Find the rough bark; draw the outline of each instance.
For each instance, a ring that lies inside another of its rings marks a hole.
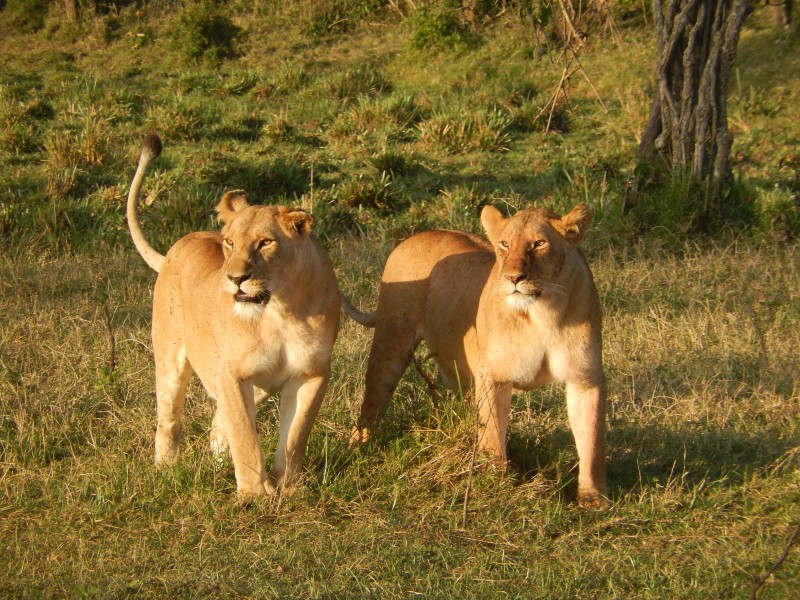
[[[707,193],[705,207],[706,217],[715,209],[714,202],[720,191],[731,179],[729,157],[733,139],[727,124],[726,93],[736,54],[740,29],[745,16],[746,0],[653,0],[653,9],[659,54],[653,103],[639,149],[639,168],[626,196],[625,211],[642,200],[643,172],[660,163],[669,169],[689,172],[692,178],[705,184]]]

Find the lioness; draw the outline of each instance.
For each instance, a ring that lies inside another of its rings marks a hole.
[[[421,232],[400,243],[389,256],[381,281],[377,312],[366,315],[345,302],[344,311],[353,319],[375,329],[367,370],[365,392],[358,422],[350,439],[354,444],[364,440],[386,406],[418,343],[424,339],[447,386],[471,386],[480,417],[479,447],[505,465],[507,429],[512,389],[530,390],[555,380],[566,384],[568,416],[579,454],[578,501],[586,506],[606,504],[605,429],[605,382],[601,358],[601,319],[599,301],[589,267],[578,247],[592,219],[586,205],[579,205],[564,217],[544,208],[529,208],[505,219],[497,208],[485,206],[480,217],[490,243],[475,235],[452,231]]]
[[[277,485],[288,491],[297,482],[311,427],[319,409],[329,379],[331,354],[339,323],[340,297],[333,269],[321,245],[311,232],[312,217],[302,210],[276,206],[250,206],[243,191],[226,192],[215,209],[223,226],[221,232],[194,232],[178,240],[164,257],[151,247],[143,235],[136,205],[148,163],[161,152],[161,140],[152,134],[145,137],[139,162],[128,197],[127,220],[135,246],[148,265],[159,273],[154,288],[152,331],[156,370],[157,426],[155,441],[155,463],[174,463],[178,453],[186,388],[191,373],[196,372],[210,396],[217,401],[211,434],[212,449],[218,454],[230,449],[239,495],[274,493]],[[280,435],[272,467],[268,475],[255,429],[256,398],[280,390]]]

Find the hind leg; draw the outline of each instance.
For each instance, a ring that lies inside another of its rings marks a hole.
[[[178,453],[182,427],[181,418],[185,402],[186,390],[189,378],[193,372],[186,356],[185,348],[178,346],[156,357],[156,389],[157,411],[157,426],[155,438],[155,464],[172,464],[176,461]]]
[[[369,428],[376,423],[385,410],[398,383],[410,362],[415,348],[420,340],[416,332],[409,323],[398,320],[386,320],[377,322],[368,362],[364,394],[357,425],[351,434],[351,445],[366,441],[369,436]]]
[[[219,463],[223,463],[228,455],[229,449],[228,441],[224,431],[219,411],[217,408],[212,422],[210,436],[210,448],[215,460]]]

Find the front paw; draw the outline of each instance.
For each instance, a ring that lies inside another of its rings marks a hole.
[[[611,506],[611,502],[604,493],[596,489],[584,489],[578,491],[578,495],[577,499],[578,503],[581,507],[588,508],[594,510],[600,510],[608,508]]]
[[[176,463],[179,451],[179,441],[173,439],[165,436],[157,436],[156,440],[154,461],[157,466],[171,466]]]
[[[277,490],[272,481],[267,477],[264,481],[250,485],[237,485],[237,495],[240,500],[246,501],[262,495],[272,496],[276,494]]]
[[[351,433],[348,445],[348,449],[353,449],[366,443],[370,438],[370,430],[366,427],[362,427],[354,426]]]

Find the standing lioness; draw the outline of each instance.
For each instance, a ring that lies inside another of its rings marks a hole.
[[[486,205],[480,218],[491,244],[477,236],[453,231],[430,231],[417,234],[399,244],[390,255],[383,274],[376,313],[367,316],[345,303],[346,314],[365,325],[376,326],[368,363],[365,394],[352,441],[362,441],[385,408],[418,343],[424,339],[438,366],[443,380],[449,387],[471,386],[480,416],[479,447],[506,462],[506,437],[512,389],[530,390],[555,380],[566,384],[568,414],[579,457],[578,499],[582,504],[599,505],[606,503],[605,432],[605,384],[601,356],[601,319],[599,302],[590,270],[578,247],[590,222],[589,210],[581,204],[563,217],[543,208],[530,208],[505,219],[496,208]]]
[[[230,448],[239,494],[274,493],[277,484],[288,488],[298,480],[311,427],[320,407],[329,377],[331,354],[339,324],[340,298],[333,270],[323,249],[311,232],[312,218],[305,211],[277,206],[250,206],[243,191],[226,192],[216,208],[223,231],[190,233],[174,244],[165,257],[154,250],[144,238],[137,212],[137,200],[148,163],[161,152],[161,142],[155,134],[145,137],[139,164],[130,189],[127,210],[128,223],[135,246],[150,267],[159,273],[154,289],[152,331],[156,370],[157,421],[155,463],[173,463],[177,457],[187,382],[194,371],[217,404],[211,432],[212,449],[219,454]],[[280,391],[280,436],[271,472],[267,475],[255,425],[256,395]]]

